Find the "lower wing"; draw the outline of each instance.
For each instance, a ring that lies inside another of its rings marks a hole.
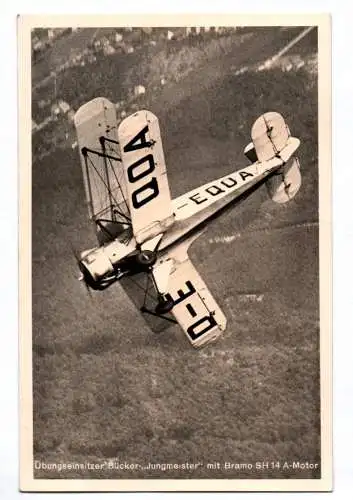
[[[199,348],[207,344],[216,340],[226,328],[226,319],[224,315],[209,291],[205,283],[191,262],[186,252],[187,246],[180,246],[168,253],[168,257],[173,260],[173,265],[169,277],[167,291],[165,298],[173,300],[174,304],[172,311],[175,318],[185,333],[189,341],[195,348]]]

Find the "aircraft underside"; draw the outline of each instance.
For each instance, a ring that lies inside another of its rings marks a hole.
[[[75,120],[89,215],[96,227],[98,247],[82,253],[78,262],[86,286],[95,290],[103,290],[119,280],[128,279],[140,274],[147,275],[144,299],[140,311],[179,323],[194,347],[200,347],[216,339],[226,327],[226,318],[188,257],[188,249],[194,240],[202,233],[209,221],[253,191],[257,185],[265,181],[271,199],[279,203],[285,203],[294,197],[300,186],[301,180],[298,159],[293,156],[301,141],[292,137],[281,115],[273,112],[266,113],[257,119],[251,130],[252,141],[244,150],[251,164],[193,190],[173,200],[170,195],[158,120],[151,112],[143,110],[133,114],[117,125],[114,105],[105,99],[97,98],[83,106],[75,115]],[[147,307],[146,298],[151,295],[150,284],[155,296],[154,307]],[[164,316],[171,311],[175,319]]]

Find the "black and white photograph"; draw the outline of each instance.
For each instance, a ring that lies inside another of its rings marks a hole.
[[[331,264],[330,135],[330,20],[328,15],[232,16],[81,16],[19,16],[20,114],[24,123],[20,138],[20,227],[23,252],[20,291],[21,491],[263,491],[328,491],[332,489],[330,269]]]

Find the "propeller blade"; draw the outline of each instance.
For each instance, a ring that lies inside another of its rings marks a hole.
[[[92,294],[92,292],[85,278],[84,274],[81,270],[80,264],[81,262],[81,256],[74,246],[71,241],[69,241],[69,245],[72,253],[78,266],[80,269],[81,273],[78,279],[78,281],[79,281],[83,282],[90,299],[91,300],[93,299]]]
[[[93,300],[92,291],[88,284],[87,283],[84,279],[83,277],[83,279],[85,286],[86,289],[88,294],[91,301]]]

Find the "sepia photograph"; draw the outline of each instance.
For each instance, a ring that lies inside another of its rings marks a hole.
[[[21,491],[168,491],[275,490],[329,491],[332,487],[331,425],[330,224],[330,20],[328,16],[231,16],[193,16],[137,17],[23,16],[19,18],[20,148],[20,242],[24,251],[20,288],[21,450]]]

